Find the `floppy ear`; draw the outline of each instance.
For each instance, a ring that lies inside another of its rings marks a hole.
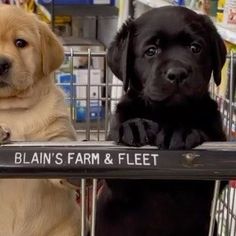
[[[47,24],[39,20],[38,21],[40,33],[41,46],[42,60],[42,67],[43,73],[46,77],[48,75],[59,67],[63,63],[64,55],[64,51],[62,45],[59,41],[56,36],[52,31]]]
[[[215,36],[213,47],[213,55],[212,53],[213,59],[213,76],[215,83],[217,86],[220,85],[221,81],[221,71],[223,66],[224,66],[226,58],[226,48],[224,43],[222,39],[218,33]]]
[[[220,85],[221,81],[221,71],[225,63],[226,57],[226,53],[227,53],[225,45],[223,40],[217,31],[217,30],[213,23],[208,16],[203,16],[208,27],[210,35],[211,47],[212,62],[213,62],[212,66],[213,74],[214,81],[217,86]]]
[[[125,91],[127,91],[129,87],[130,81],[129,70],[128,70],[130,62],[130,60],[128,60],[129,53],[130,41],[132,37],[133,20],[129,18],[123,25],[120,30],[115,37],[114,41],[111,44],[108,50],[108,64],[113,73],[121,80],[123,81],[123,87]]]

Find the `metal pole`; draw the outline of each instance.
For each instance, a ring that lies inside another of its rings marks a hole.
[[[81,194],[80,192],[81,196],[81,236],[86,236],[86,216],[85,201],[86,196],[85,191],[86,181],[85,179],[81,179]]]
[[[73,121],[75,117],[74,115],[75,105],[75,101],[74,96],[75,98],[74,89],[74,81],[75,83],[74,78],[73,71],[74,65],[73,61],[74,53],[73,48],[71,48],[70,53],[71,64],[70,67],[70,74],[71,78],[70,83],[71,92],[70,101],[70,112],[71,118]]]
[[[230,141],[232,138],[232,126],[233,110],[233,64],[234,56],[233,51],[231,51],[230,58],[230,76],[229,80],[230,84],[229,93],[229,124],[228,135]]]
[[[109,86],[109,81],[108,70],[107,59],[105,56],[104,60],[105,58],[105,70],[106,74],[105,75],[105,140],[107,140],[108,132],[108,114],[109,116],[108,111],[108,96],[109,92],[108,94],[109,90],[108,92]]]
[[[91,236],[95,236],[95,231],[96,215],[96,202],[97,186],[97,179],[93,179],[93,183],[92,198],[92,209],[91,224]]]
[[[89,141],[90,139],[90,104],[91,106],[90,98],[90,94],[91,78],[91,50],[89,47],[88,52],[88,78],[87,85],[86,89],[87,87],[86,96],[87,101],[86,104],[86,110],[87,112],[86,111],[87,116],[86,123],[86,140]]]
[[[217,180],[215,181],[214,194],[214,195],[211,208],[210,220],[209,231],[208,236],[213,236],[214,234],[215,222],[215,218],[216,212],[217,202],[220,186],[220,182],[221,181]]]

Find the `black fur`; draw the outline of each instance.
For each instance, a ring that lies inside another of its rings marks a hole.
[[[110,134],[112,139],[118,143],[131,146],[154,145],[164,149],[190,149],[206,141],[222,141],[226,139],[222,128],[221,119],[216,102],[212,100],[208,92],[209,81],[212,73],[216,84],[219,85],[221,80],[221,70],[224,64],[226,56],[226,50],[223,42],[211,21],[205,16],[197,14],[190,10],[180,7],[165,7],[152,10],[135,20],[130,20],[125,23],[108,50],[108,64],[115,75],[123,81],[125,93],[118,105],[111,126]],[[207,236],[210,216],[210,207],[213,194],[214,183],[210,181],[193,181],[175,180],[171,181],[157,180],[108,180],[99,198],[96,230],[97,236]]]

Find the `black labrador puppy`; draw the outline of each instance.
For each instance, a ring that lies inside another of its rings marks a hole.
[[[110,132],[111,138],[118,143],[131,146],[154,145],[162,149],[190,149],[206,141],[221,141],[226,140],[222,127],[221,118],[216,102],[212,100],[208,92],[209,82],[212,74],[217,86],[221,81],[221,70],[226,60],[226,50],[223,42],[214,25],[207,16],[201,15],[182,7],[169,6],[151,10],[135,20],[128,20],[123,26],[116,36],[108,51],[108,64],[115,75],[123,82],[126,93],[118,104]],[[214,185],[214,181],[160,180],[107,180],[98,200],[96,236],[207,236],[210,218],[210,210]]]

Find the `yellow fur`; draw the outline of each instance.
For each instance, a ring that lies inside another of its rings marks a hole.
[[[11,130],[11,140],[18,141],[42,141],[65,140],[76,140],[76,135],[70,121],[64,100],[64,94],[55,86],[51,73],[60,66],[63,60],[63,48],[47,25],[41,22],[33,15],[27,13],[16,7],[4,5],[0,5],[0,56],[6,57],[12,62],[12,66],[6,78],[9,86],[0,87],[0,124]],[[0,179],[0,236],[76,236],[80,235],[80,213],[79,208],[75,200],[75,190],[66,186],[60,186],[59,182],[46,179]],[[28,42],[27,46],[23,48],[17,48],[15,44],[15,40],[20,38]]]

